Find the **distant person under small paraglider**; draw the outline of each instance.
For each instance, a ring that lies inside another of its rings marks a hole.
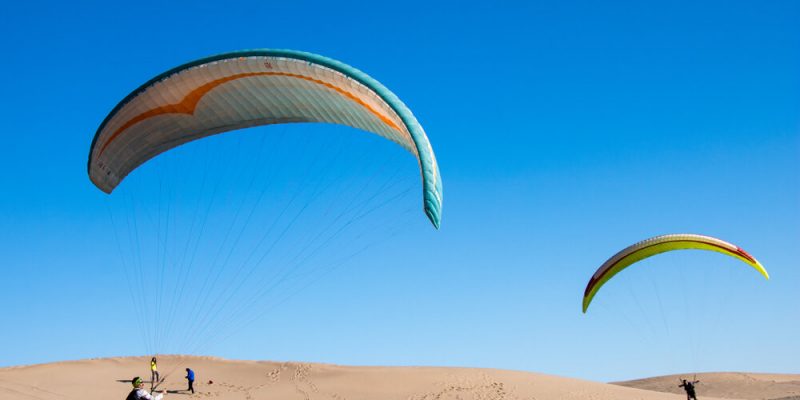
[[[695,384],[700,382],[699,380],[687,381],[686,379],[682,379],[682,384],[678,386],[681,387],[686,391],[687,396],[687,400],[697,400],[694,383]]]

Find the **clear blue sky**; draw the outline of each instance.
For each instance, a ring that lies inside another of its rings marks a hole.
[[[157,73],[210,54],[250,48],[284,48],[308,51],[335,58],[365,71],[395,92],[413,111],[427,131],[441,166],[445,195],[441,231],[430,228],[420,208],[416,170],[406,169],[413,191],[401,233],[322,277],[227,340],[208,343],[195,352],[225,357],[377,365],[440,365],[515,369],[602,380],[701,370],[800,372],[800,267],[800,4],[794,1],[644,2],[276,2],[5,2],[0,5],[2,152],[0,159],[0,259],[4,329],[0,329],[0,366],[117,355],[140,355],[150,351],[131,313],[130,282],[119,279],[119,258],[109,227],[108,196],[95,189],[85,173],[88,148],[97,126],[120,99]],[[597,266],[622,247],[653,235],[680,232],[708,234],[738,244],[757,257],[773,276],[768,283],[747,267],[719,255],[690,252],[656,257],[602,290],[587,316],[580,313],[580,300],[586,282]],[[177,344],[160,352],[187,352]],[[185,156],[194,162],[205,153],[199,151]],[[315,131],[308,125],[288,132]],[[412,168],[414,159],[399,157]],[[349,132],[322,126],[326,132]]]

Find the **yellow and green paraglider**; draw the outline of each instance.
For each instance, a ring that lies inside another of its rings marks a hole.
[[[655,237],[636,243],[624,249],[613,256],[600,266],[591,278],[586,287],[583,298],[583,312],[585,313],[600,288],[615,275],[633,264],[650,257],[665,252],[677,250],[696,249],[714,251],[734,257],[746,263],[763,275],[766,279],[770,279],[768,273],[760,263],[752,256],[737,246],[716,238],[694,234],[670,234]]]

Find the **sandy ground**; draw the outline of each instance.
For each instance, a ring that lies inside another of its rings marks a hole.
[[[800,400],[800,375],[796,374],[730,373],[707,373],[665,376],[614,383],[623,386],[655,391],[678,393],[682,393],[682,389],[678,387],[681,378],[689,380],[697,379],[701,382],[697,386],[698,394],[702,393],[711,396],[723,398],[738,397],[744,399],[765,399]]]
[[[463,400],[538,399],[635,400],[682,399],[686,396],[622,386],[526,372],[484,369],[419,367],[354,367],[307,363],[243,361],[204,357],[160,356],[159,371],[167,376],[161,388],[168,391],[165,399],[239,399],[243,400],[280,399],[378,400],[383,399],[424,400]],[[130,390],[130,379],[136,375],[149,379],[149,357],[127,357],[85,360],[5,368],[0,368],[0,399],[76,399],[87,400],[124,399]],[[723,389],[724,374],[719,375],[719,393],[726,393],[731,398],[758,398],[738,395],[747,392],[748,381],[741,376],[755,376],[766,382],[772,378],[751,374],[734,374],[733,386]],[[196,370],[195,394],[186,393],[185,367]],[[774,375],[786,383],[786,397],[796,388],[798,376]],[[660,391],[662,379],[664,389],[675,378],[664,377],[652,379],[653,388]]]

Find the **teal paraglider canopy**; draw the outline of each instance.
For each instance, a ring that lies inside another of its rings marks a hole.
[[[412,113],[398,97],[379,82],[353,67],[323,56],[299,51],[265,49],[233,52],[209,57],[185,64],[158,75],[125,97],[102,122],[92,142],[88,163],[88,172],[91,180],[101,190],[109,194],[131,172],[157,155],[189,142],[219,133],[256,126],[297,122],[321,122],[345,125],[373,133],[397,143],[417,157],[422,175],[424,211],[436,228],[440,225],[442,201],[442,184],[434,152],[424,131]]]

